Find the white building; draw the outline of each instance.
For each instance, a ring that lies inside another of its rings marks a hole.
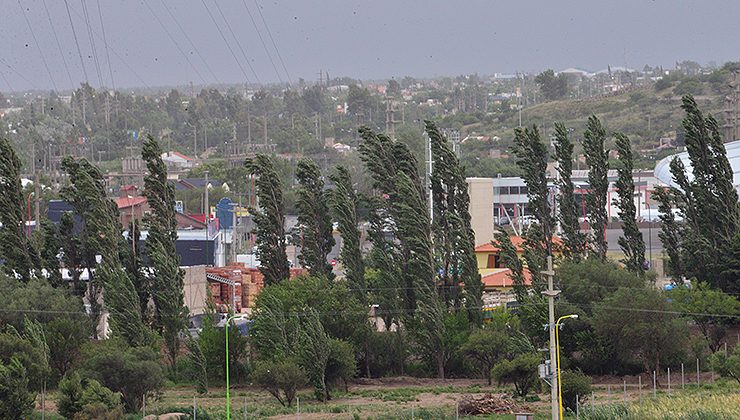
[[[165,164],[169,167],[173,167],[187,169],[195,167],[195,159],[185,155],[178,152],[171,151],[163,153],[161,157]]]

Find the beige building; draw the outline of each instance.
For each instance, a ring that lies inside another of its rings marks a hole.
[[[494,230],[494,178],[467,178],[470,200],[470,204],[469,209],[471,217],[471,226],[475,235],[475,244],[478,245],[486,244],[493,240]]]

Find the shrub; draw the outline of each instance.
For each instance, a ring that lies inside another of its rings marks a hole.
[[[29,391],[29,382],[26,369],[16,357],[12,357],[8,363],[0,362],[0,418],[7,419],[27,418],[33,410],[34,405],[35,395]]]
[[[57,399],[58,413],[67,418],[81,418],[85,419],[108,418],[118,418],[116,417],[101,417],[95,413],[122,412],[121,401],[121,395],[112,391],[100,384],[97,380],[91,379],[84,384],[80,377],[76,372],[72,372],[64,377],[59,384]]]
[[[59,414],[67,418],[73,418],[75,414],[82,410],[82,405],[81,400],[84,389],[83,388],[80,377],[75,371],[64,376],[64,378],[58,383],[58,391],[56,401]]]
[[[500,362],[492,369],[492,375],[500,384],[513,383],[515,388],[516,395],[523,397],[527,395],[530,390],[537,382],[537,371],[540,360],[540,356],[535,353],[527,353],[516,356],[514,359]]]
[[[574,411],[576,410],[576,398],[579,398],[581,402],[591,393],[591,385],[592,381],[590,377],[578,371],[565,370],[561,372],[561,378],[562,400],[564,408]]]
[[[307,376],[305,372],[294,360],[289,359],[285,359],[280,361],[262,361],[257,363],[251,375],[254,382],[272,395],[284,406],[290,407],[296,395],[298,388],[306,384],[307,380]]]

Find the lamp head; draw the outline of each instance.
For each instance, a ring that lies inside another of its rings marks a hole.
[[[577,319],[579,316],[576,314],[572,314],[574,315],[570,315],[569,318],[572,318]]]

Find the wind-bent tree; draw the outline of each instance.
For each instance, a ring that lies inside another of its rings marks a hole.
[[[455,308],[459,307],[459,284],[463,284],[464,303],[470,319],[478,323],[480,319],[480,309],[482,305],[482,286],[476,262],[474,236],[470,222],[468,185],[465,177],[464,170],[446,138],[442,135],[434,123],[430,121],[425,121],[427,134],[430,138],[433,167],[431,178],[431,192],[433,199],[433,233],[434,247],[441,270],[441,280],[443,297],[448,306],[451,299]]]
[[[672,210],[674,201],[675,194],[666,188],[656,188],[653,193],[653,197],[658,203],[659,217],[661,221],[661,230],[659,233],[659,238],[664,247],[668,259],[666,267],[666,273],[671,276],[674,282],[678,283],[682,282],[684,272],[682,267],[683,263],[681,253],[681,239],[683,236],[683,227],[678,223]]]
[[[558,178],[556,182],[558,189],[558,217],[562,231],[563,253],[566,258],[578,262],[583,255],[585,244],[585,237],[580,231],[580,224],[578,218],[578,210],[574,192],[574,185],[572,181],[573,155],[574,146],[569,138],[567,129],[563,123],[555,123],[555,155],[557,163]]]
[[[682,108],[687,113],[682,123],[686,133],[685,142],[690,161],[693,179],[689,180],[681,161],[675,158],[671,165],[671,172],[679,188],[674,191],[686,217],[686,227],[682,241],[684,268],[687,277],[706,279],[712,286],[719,287],[728,293],[740,291],[737,279],[722,275],[731,259],[732,240],[740,228],[740,206],[738,202],[738,196],[733,184],[733,172],[726,155],[726,151],[720,135],[717,121],[710,115],[705,117],[699,109],[693,97],[685,95],[682,101]]]
[[[589,224],[593,230],[592,245],[593,251],[598,258],[605,259],[607,248],[606,234],[607,214],[607,195],[609,183],[607,176],[609,167],[608,162],[608,152],[605,148],[606,132],[598,118],[593,114],[588,120],[583,142],[584,155],[589,169],[588,181],[591,189],[586,196],[586,205],[589,212]]]
[[[636,221],[636,207],[634,201],[633,157],[629,138],[621,133],[615,133],[616,147],[620,165],[617,169],[618,173],[618,178],[616,182],[617,196],[614,202],[619,210],[619,215],[622,221],[623,236],[617,240],[624,254],[623,262],[628,270],[642,274],[645,270],[645,243]]]
[[[174,369],[180,345],[180,333],[186,326],[187,309],[184,304],[183,286],[184,282],[184,273],[180,268],[180,259],[175,246],[177,238],[177,224],[174,206],[175,197],[173,185],[169,183],[167,176],[167,168],[161,157],[162,151],[157,141],[148,135],[142,146],[142,158],[146,163],[148,173],[144,179],[145,188],[144,193],[152,212],[145,222],[148,229],[148,236],[146,242],[146,250],[149,260],[152,297],[155,305],[155,326],[164,338],[170,364]]]
[[[5,272],[12,278],[19,278],[24,282],[28,282],[32,278],[33,263],[29,253],[29,243],[25,234],[25,221],[24,212],[25,206],[20,177],[22,167],[21,162],[7,138],[0,137],[0,224],[0,256],[5,260],[3,266]]]
[[[324,185],[318,165],[310,159],[302,159],[297,163],[296,175],[299,185],[296,205],[298,212],[298,221],[302,235],[300,260],[309,270],[312,275],[323,276],[329,279],[333,279],[332,267],[327,260],[327,256],[335,244],[331,219],[327,202],[327,194],[324,190]]]
[[[491,242],[499,248],[499,257],[504,266],[512,272],[508,275],[512,281],[513,289],[518,302],[525,302],[528,296],[527,288],[525,284],[525,276],[523,264],[517,253],[516,247],[513,244],[508,234],[504,231],[499,231],[495,233],[495,240]]]
[[[340,252],[340,259],[345,272],[345,277],[360,302],[367,303],[367,287],[365,279],[365,267],[360,245],[360,232],[358,226],[358,218],[357,214],[358,198],[354,189],[349,171],[344,166],[338,166],[333,174],[329,176],[334,185],[334,189],[328,191],[327,196],[328,202],[342,238],[342,244]]]
[[[529,203],[528,207],[538,221],[538,225],[542,232],[542,240],[548,256],[552,254],[553,218],[550,205],[546,174],[548,153],[545,145],[541,140],[538,128],[534,125],[530,128],[516,128],[515,133],[515,145],[513,150],[517,158],[517,165],[521,168],[524,181],[527,186]]]
[[[260,259],[260,270],[267,285],[277,283],[290,277],[290,268],[286,254],[284,209],[282,191],[280,178],[275,169],[271,157],[258,153],[253,159],[246,160],[245,165],[252,175],[256,176],[256,189],[259,210],[253,209],[258,247],[257,252]]]
[[[150,337],[141,317],[138,295],[131,279],[124,270],[119,255],[119,247],[126,246],[118,219],[118,209],[114,202],[106,196],[105,182],[99,169],[84,159],[77,160],[66,156],[62,161],[62,167],[70,178],[70,185],[62,189],[62,195],[73,207],[84,223],[83,237],[87,248],[96,252],[93,262],[89,263],[88,267],[96,267],[94,275],[90,282],[88,290],[88,298],[95,312],[99,311],[96,307],[102,286],[105,290],[104,303],[110,314],[111,333],[124,338],[132,346],[148,345]]]

